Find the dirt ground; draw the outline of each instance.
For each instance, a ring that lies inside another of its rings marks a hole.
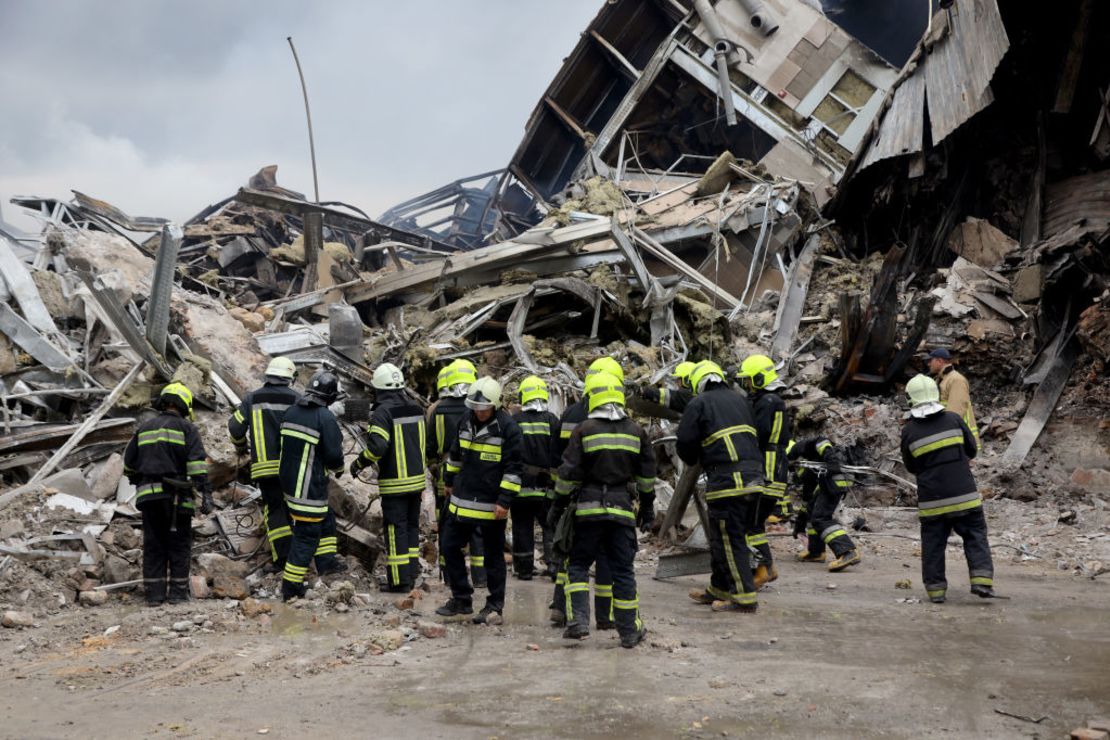
[[[294,608],[272,601],[273,615],[245,618],[237,602],[206,601],[154,610],[112,601],[106,606],[62,613],[32,629],[0,631],[2,736],[14,738],[105,737],[302,737],[326,731],[392,737],[592,737],[619,733],[642,737],[802,736],[815,737],[1061,737],[1091,717],[1110,715],[1110,583],[1060,571],[1043,561],[1017,561],[1012,550],[996,549],[996,588],[1013,600],[984,601],[970,595],[962,555],[954,542],[949,549],[950,602],[942,606],[922,603],[915,541],[863,536],[864,563],[846,574],[828,574],[822,566],[789,562],[789,541],[777,538],[781,578],[762,593],[758,615],[717,614],[688,600],[686,591],[702,582],[697,576],[655,582],[653,556],[645,552],[637,567],[649,642],[633,650],[620,649],[614,633],[596,633],[583,642],[568,643],[546,621],[550,583],[511,581],[505,626],[450,625],[445,638],[410,637],[398,650],[368,648],[367,635],[381,643],[382,619],[414,625],[445,598],[439,584],[407,614],[377,593],[366,607],[339,614],[321,603]],[[1040,719],[1040,723],[1003,716],[999,711]],[[902,578],[912,580],[912,590],[895,588]]]

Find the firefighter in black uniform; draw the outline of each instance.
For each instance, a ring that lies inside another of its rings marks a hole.
[[[173,382],[164,387],[155,403],[158,415],[140,424],[127,446],[124,455],[125,474],[137,489],[136,506],[142,514],[143,544],[143,574],[146,603],[155,607],[167,600],[167,565],[169,576],[168,600],[171,604],[188,600],[192,532],[191,519],[194,512],[193,491],[198,491],[202,498],[202,513],[209,514],[213,507],[207,472],[206,453],[195,426],[184,417],[192,418],[193,395],[182,383]]]
[[[954,531],[962,538],[968,566],[972,593],[983,598],[993,598],[993,565],[982,501],[968,462],[978,454],[977,438],[959,415],[945,410],[935,380],[924,375],[917,375],[907,383],[907,392],[911,406],[910,417],[902,430],[901,441],[902,458],[908,470],[916,476],[921,536],[922,578],[928,596],[933,603],[943,603],[946,597],[945,550],[949,534]]]
[[[511,510],[513,563],[515,576],[523,580],[532,580],[534,572],[535,527],[538,522],[542,529],[543,558],[549,576],[554,580],[558,569],[552,550],[552,533],[547,524],[547,509],[553,496],[552,470],[558,467],[558,435],[559,419],[548,410],[548,392],[545,382],[537,376],[529,376],[522,381],[519,388],[522,410],[513,416],[521,430],[523,443],[522,452],[523,471],[521,492],[514,499]]]
[[[568,639],[582,639],[589,635],[589,570],[599,553],[605,553],[613,574],[613,609],[622,647],[631,648],[641,642],[646,631],[640,618],[633,561],[637,550],[636,525],[646,532],[653,520],[655,464],[651,443],[642,427],[626,416],[623,386],[617,378],[606,373],[598,373],[586,378],[585,389],[589,415],[573,432],[558,472],[555,511],[560,513],[569,506],[574,506],[574,538],[569,559],[568,582],[565,588],[567,623],[563,636]],[[638,499],[638,509],[634,507],[633,491]]]
[[[792,436],[785,403],[775,391],[786,386],[779,379],[773,362],[768,356],[756,354],[748,357],[741,364],[736,376],[741,388],[746,392],[753,409],[760,448],[763,452],[765,485],[762,493],[751,508],[752,518],[749,523],[748,546],[758,553],[760,561],[755,571],[754,582],[757,590],[778,577],[766,532],[766,520],[776,510],[781,511],[786,499],[788,468],[786,451]]]
[[[438,536],[439,566],[445,579],[446,573],[442,539],[444,518],[447,512],[447,500],[445,490],[445,461],[456,439],[459,425],[468,412],[465,403],[466,394],[470,386],[477,378],[474,365],[469,360],[459,359],[440,369],[437,379],[438,400],[428,408],[426,430],[427,436],[426,449],[435,484]],[[475,528],[469,546],[470,575],[474,588],[485,588],[487,584],[484,562],[484,550],[480,530]]]
[[[695,396],[684,412],[677,431],[676,452],[687,465],[700,464],[707,478],[706,497],[710,527],[707,533],[710,543],[712,574],[709,587],[689,594],[698,603],[711,604],[715,611],[755,612],[757,608],[757,595],[749,560],[746,538],[751,509],[763,489],[763,456],[759,449],[753,412],[747,399],[726,384],[724,370],[709,360],[697,365],[690,378]]]
[[[338,423],[328,407],[339,395],[338,379],[331,371],[321,370],[313,375],[303,396],[286,413],[282,420],[279,477],[293,524],[293,536],[283,575],[282,600],[303,596],[306,589],[304,584],[310,562],[315,558],[316,570],[321,576],[346,570],[346,564],[338,558],[335,517],[328,504],[328,473],[339,476],[344,473],[342,439]]]
[[[690,361],[684,361],[676,365],[671,375],[673,387],[660,387],[645,385],[640,388],[640,396],[645,400],[676,412],[681,413],[693,397],[693,393],[690,387],[690,376],[697,363]]]
[[[436,613],[448,617],[472,613],[473,589],[467,577],[463,548],[470,540],[474,529],[481,529],[484,543],[491,557],[486,566],[489,594],[485,606],[473,620],[477,624],[500,623],[505,600],[506,568],[503,556],[505,544],[505,527],[512,501],[521,489],[523,467],[521,460],[522,435],[518,426],[508,413],[499,407],[502,387],[492,377],[481,377],[471,385],[465,401],[470,412],[461,423],[446,465],[446,488],[449,501],[443,537],[444,553],[452,597]]]
[[[598,630],[610,630],[616,628],[612,606],[613,590],[613,580],[606,553],[602,551],[597,554],[594,577],[594,593],[595,623]],[[560,462],[574,431],[588,416],[587,399],[584,397],[564,410],[559,423],[558,458]],[[564,588],[568,581],[568,561],[564,559],[556,575],[553,599],[550,605],[550,618],[553,626],[562,626],[566,624]],[[623,386],[624,374],[619,362],[609,357],[601,357],[592,362],[586,373],[586,381],[594,374],[606,373],[616,378]],[[549,517],[548,524],[553,530],[554,524],[553,517]]]
[[[286,357],[276,357],[267,366],[264,386],[247,394],[228,421],[228,432],[239,456],[249,452],[251,464],[250,471],[251,478],[262,494],[264,522],[271,553],[271,572],[283,571],[292,535],[292,531],[280,483],[278,479],[280,448],[280,425],[285,412],[300,398],[300,394],[290,386],[297,372],[295,364]]]
[[[383,514],[383,537],[386,547],[386,574],[385,591],[408,592],[415,586],[421,574],[419,539],[419,519],[422,495],[425,487],[425,420],[423,410],[404,394],[405,383],[401,370],[391,363],[383,363],[373,372],[372,383],[376,397],[376,403],[369,422],[367,447],[350,465],[351,475],[357,477],[363,468],[373,464],[378,465],[378,482]]]
[[[803,506],[797,511],[793,534],[795,538],[804,531],[807,535],[807,548],[796,554],[796,559],[803,562],[826,562],[826,546],[833,551],[835,558],[828,566],[828,571],[837,572],[862,561],[859,553],[843,526],[834,517],[836,510],[854,481],[840,469],[846,462],[844,455],[826,437],[816,437],[792,445],[789,453],[790,459],[819,464],[822,468],[798,467],[798,478],[802,486],[801,497]]]

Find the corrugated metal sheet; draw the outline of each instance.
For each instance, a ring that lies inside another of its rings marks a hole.
[[[933,143],[939,143],[961,125],[994,100],[988,85],[1009,46],[1008,38],[995,0],[962,0],[953,7],[951,27],[946,37],[935,45],[924,63],[931,130]]]
[[[865,168],[876,162],[887,158],[920,151],[923,147],[924,121],[925,75],[912,75],[897,88],[890,106],[883,117],[879,130],[871,142],[860,168]]]
[[[1047,186],[1043,231],[1043,235],[1046,239],[1062,232],[1074,224],[1082,220],[1096,226],[1094,230],[1110,226],[1110,170],[1070,178]]]
[[[949,11],[941,11],[934,19],[934,24],[945,23],[949,12],[952,21],[945,34],[920,56],[917,65],[897,86],[891,103],[861,161],[860,170],[886,158],[917,152],[923,149],[924,100],[927,96],[932,142],[937,144],[994,100],[989,83],[1009,47],[1009,42],[996,0],[962,0]]]

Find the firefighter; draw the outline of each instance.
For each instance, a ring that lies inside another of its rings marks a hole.
[[[142,514],[143,546],[143,578],[147,606],[158,606],[167,600],[167,566],[168,570],[168,601],[172,604],[188,601],[192,532],[191,520],[195,507],[192,494],[195,488],[201,495],[201,509],[204,514],[212,513],[213,505],[207,473],[206,453],[196,428],[189,420],[193,418],[193,395],[185,385],[175,382],[164,387],[154,405],[159,414],[140,424],[126,448],[124,457],[125,473],[137,490],[136,506]]]
[[[970,395],[969,384],[965,376],[956,369],[952,362],[952,354],[946,348],[937,348],[929,352],[926,358],[929,371],[936,376],[940,394],[940,402],[946,409],[960,416],[976,439],[978,450],[983,450]]]
[[[280,424],[286,410],[301,397],[291,386],[296,373],[296,365],[287,357],[275,357],[267,367],[263,386],[247,394],[228,421],[228,432],[239,456],[250,453],[250,477],[262,494],[264,523],[271,554],[270,572],[281,572],[284,568],[292,535],[292,531],[278,475],[280,447]]]
[[[684,410],[693,396],[689,382],[690,375],[697,363],[690,361],[682,361],[674,368],[671,374],[671,381],[672,387],[658,387],[647,385],[640,387],[640,396],[648,401],[680,413]]]
[[[622,647],[632,648],[641,642],[646,632],[641,620],[633,565],[637,547],[636,526],[647,532],[653,520],[655,464],[651,443],[642,427],[626,416],[624,387],[617,378],[607,373],[594,373],[584,382],[589,417],[578,425],[571,436],[558,472],[555,509],[558,513],[574,505],[574,537],[569,559],[568,582],[565,586],[567,625],[562,637],[581,640],[589,635],[589,570],[600,552],[605,554],[613,575],[613,612]],[[639,506],[634,506],[633,491]]]
[[[338,422],[328,408],[339,396],[338,378],[329,370],[319,370],[312,376],[304,394],[284,415],[280,429],[281,443],[279,478],[293,525],[293,535],[283,575],[282,600],[303,596],[306,589],[304,584],[309,564],[315,559],[316,570],[319,576],[346,571],[346,564],[338,558],[335,516],[328,506],[328,473],[340,477],[344,472],[342,438]]]
[[[710,541],[712,575],[708,588],[690,592],[690,597],[699,603],[710,604],[715,611],[756,612],[757,595],[749,560],[746,538],[751,506],[755,506],[763,490],[763,456],[759,449],[753,411],[747,399],[726,383],[724,370],[713,361],[700,362],[691,375],[691,383],[695,396],[684,412],[677,431],[676,452],[687,465],[700,464],[707,479],[705,496],[710,524],[707,534]]]
[[[500,623],[505,601],[506,569],[504,558],[506,520],[513,500],[522,488],[521,429],[507,412],[500,408],[501,386],[491,377],[482,377],[472,384],[465,400],[470,412],[459,426],[457,439],[448,457],[445,480],[448,503],[443,541],[448,581],[453,596],[435,613],[448,617],[472,613],[473,589],[467,577],[463,548],[471,539],[472,531],[480,528],[486,549],[492,556],[485,566],[489,592],[485,606],[473,619],[475,624]]]
[[[522,450],[523,476],[521,492],[514,499],[511,509],[513,562],[514,574],[522,580],[532,580],[534,573],[535,527],[538,522],[542,530],[543,558],[548,575],[554,580],[558,570],[552,550],[552,533],[547,524],[547,508],[554,496],[551,472],[558,467],[558,435],[559,419],[547,409],[549,397],[546,383],[538,376],[529,376],[522,381],[519,388],[522,410],[513,416],[521,430],[523,445]]]
[[[470,386],[477,378],[474,365],[469,360],[459,359],[441,368],[437,378],[437,388],[440,398],[428,409],[426,429],[427,438],[426,450],[429,460],[434,461],[433,476],[436,489],[439,565],[445,579],[446,573],[442,541],[443,519],[446,513],[447,501],[444,482],[446,458],[455,442],[459,425],[468,412],[465,403],[466,394]],[[469,545],[470,577],[475,588],[485,588],[487,584],[484,563],[484,551],[480,530],[475,528]]]
[[[594,590],[595,624],[598,630],[611,630],[616,628],[612,605],[612,574],[605,552],[599,552],[595,563]],[[584,397],[564,410],[559,422],[558,459],[561,461],[570,439],[577,426],[588,417],[587,399]],[[564,590],[568,576],[567,569],[568,563],[565,557],[556,576],[554,593],[550,608],[550,618],[553,626],[564,626],[566,622],[565,606],[566,602]],[[617,361],[609,357],[601,357],[593,361],[587,369],[586,381],[594,374],[607,373],[618,379],[623,385],[624,377],[623,369]],[[547,524],[553,529],[555,517],[551,516]]]
[[[901,452],[906,468],[916,476],[921,537],[922,577],[928,597],[933,603],[943,603],[946,597],[945,552],[949,534],[954,530],[962,539],[968,565],[972,593],[983,598],[993,598],[993,566],[982,502],[969,462],[978,452],[977,438],[958,414],[946,410],[940,402],[940,390],[932,378],[919,374],[910,380],[906,388],[911,410],[901,435]]]
[[[778,377],[774,362],[767,355],[756,354],[745,358],[736,374],[736,379],[747,394],[753,410],[759,445],[763,453],[765,486],[758,499],[753,499],[750,509],[752,515],[747,542],[750,548],[757,552],[760,560],[754,576],[754,582],[757,589],[779,577],[766,533],[766,524],[769,516],[776,511],[782,512],[785,503],[788,472],[786,449],[792,439],[791,426],[785,403],[775,391],[786,386]]]
[[[350,463],[350,474],[355,477],[367,466],[375,463],[378,468],[378,482],[383,514],[383,538],[386,548],[386,578],[384,590],[392,592],[409,592],[416,585],[421,575],[419,539],[419,519],[422,495],[425,487],[425,456],[426,430],[423,410],[404,393],[405,383],[401,369],[390,363],[382,363],[373,373],[371,384],[375,391],[376,401],[369,423],[367,447]]]
[[[823,563],[826,559],[826,546],[833,551],[834,559],[828,566],[828,571],[837,572],[861,562],[861,556],[844,528],[833,516],[853,482],[840,468],[847,462],[843,454],[825,437],[816,437],[791,446],[790,459],[822,464],[824,469],[798,468],[798,477],[802,485],[801,498],[804,504],[797,513],[793,534],[795,538],[804,532],[807,534],[807,548],[797,553],[795,557],[797,561]]]

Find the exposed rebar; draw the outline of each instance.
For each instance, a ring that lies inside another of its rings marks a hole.
[[[290,35],[287,40],[294,58],[301,84],[305,107],[309,140],[312,171],[314,186],[315,202],[319,204],[320,198],[312,121],[306,84],[299,58],[292,38]]]

